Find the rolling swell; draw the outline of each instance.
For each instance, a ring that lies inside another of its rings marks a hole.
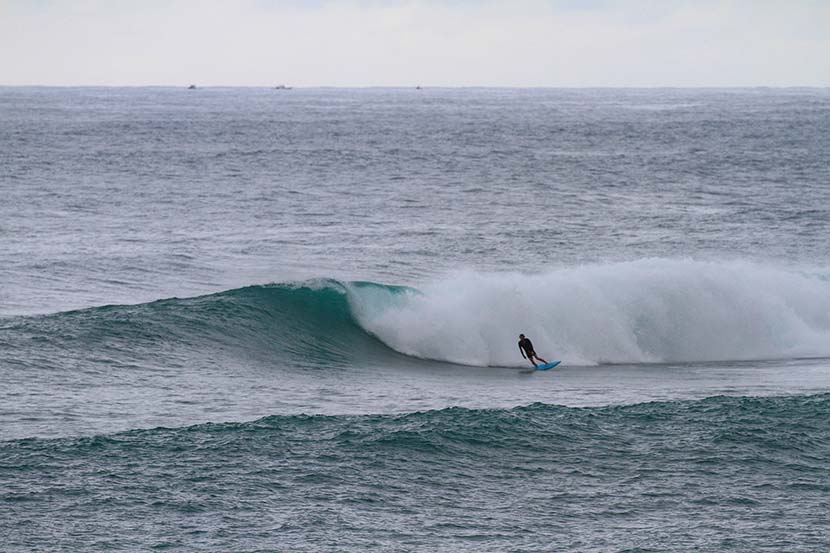
[[[87,529],[119,539],[122,547],[148,540],[146,529],[186,515],[197,529],[231,511],[235,516],[223,518],[221,531],[188,535],[187,542],[209,548],[221,544],[244,548],[249,535],[258,535],[258,547],[303,548],[303,543],[334,540],[340,548],[384,549],[402,540],[441,539],[443,546],[473,550],[482,539],[492,547],[522,532],[572,550],[601,548],[606,543],[636,547],[639,539],[656,550],[697,547],[706,550],[755,550],[773,545],[782,550],[820,550],[830,542],[817,528],[825,527],[830,477],[830,394],[753,398],[720,396],[701,400],[576,409],[540,403],[508,410],[473,410],[457,408],[397,415],[329,416],[275,416],[244,423],[203,424],[182,428],[160,428],[84,438],[28,439],[0,443],[4,461],[0,469],[0,508],[15,508],[15,518],[0,517],[0,527],[25,523],[27,532],[3,532],[21,539],[10,550],[43,547],[46,526],[75,524],[65,517],[49,522],[51,512],[75,512]],[[776,513],[769,524],[757,523],[761,512]],[[632,527],[648,529],[648,536],[632,531]],[[752,528],[736,536],[735,527]],[[60,532],[71,540],[80,533]]]

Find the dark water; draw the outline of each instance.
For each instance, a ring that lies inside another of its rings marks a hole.
[[[137,430],[105,436],[17,440],[4,444],[8,472],[14,476],[1,497],[17,516],[3,524],[12,531],[12,548],[23,550],[58,547],[62,550],[149,548],[223,550],[231,543],[234,550],[518,550],[678,550],[819,551],[826,547],[830,504],[830,396],[825,395],[764,399],[715,397],[695,402],[647,403],[621,407],[571,408],[537,404],[511,410],[471,410],[456,408],[394,416],[273,416],[245,423],[208,423],[190,427]]]
[[[446,90],[66,89],[4,88],[0,90],[0,529],[7,551],[369,551],[823,551],[827,549],[830,423],[830,93],[826,90]],[[564,361],[555,372],[528,374],[515,344],[519,331],[530,335],[542,357]]]

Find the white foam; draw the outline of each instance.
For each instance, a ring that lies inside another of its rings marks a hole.
[[[741,261],[721,262],[669,259],[647,259],[629,262],[573,267],[540,274],[459,272],[422,285],[419,292],[386,298],[377,288],[369,291],[353,288],[348,293],[359,324],[395,350],[412,356],[472,365],[511,366],[524,364],[516,344],[519,332],[531,338],[539,355],[549,360],[561,359],[567,364],[627,363],[770,359],[806,356],[830,356],[830,280],[820,273],[790,270]]]

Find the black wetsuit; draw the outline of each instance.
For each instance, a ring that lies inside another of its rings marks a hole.
[[[532,354],[535,355],[535,351],[532,343],[529,338],[525,338],[520,340],[518,345],[519,345],[520,350],[523,350],[529,359]]]

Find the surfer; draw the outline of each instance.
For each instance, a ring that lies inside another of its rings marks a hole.
[[[527,359],[536,367],[537,365],[533,358],[546,365],[547,361],[543,359],[536,354],[532,343],[530,339],[526,338],[524,334],[520,334],[519,337],[518,345],[523,357]]]

